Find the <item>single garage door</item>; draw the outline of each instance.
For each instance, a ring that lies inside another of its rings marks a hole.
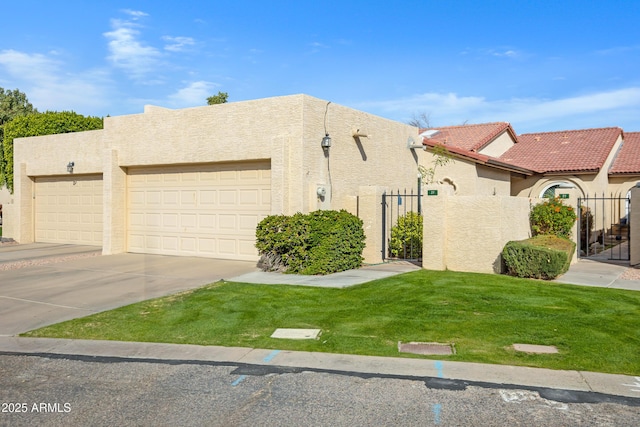
[[[128,248],[129,252],[206,257],[256,261],[258,257],[255,247],[255,231],[257,223],[270,214],[270,162],[245,162],[226,164],[148,168],[130,168],[128,174]]]
[[[35,177],[35,242],[75,244],[103,246],[103,181],[101,175],[72,175],[60,177]]]

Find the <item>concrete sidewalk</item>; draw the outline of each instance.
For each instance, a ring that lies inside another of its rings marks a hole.
[[[0,354],[33,355],[106,359],[164,363],[209,363],[244,366],[266,366],[278,373],[277,368],[284,368],[285,372],[315,371],[349,374],[353,373],[375,376],[390,376],[415,379],[433,379],[443,386],[463,386],[474,385],[486,387],[512,388],[541,390],[550,389],[558,391],[554,395],[567,400],[576,399],[561,391],[581,392],[583,399],[610,400],[610,396],[624,397],[628,403],[640,406],[640,377],[579,371],[563,371],[535,368],[395,357],[362,356],[338,354],[249,348],[107,341],[73,340],[38,338],[0,337]]]
[[[587,286],[611,288],[640,291],[640,280],[631,280],[620,278],[630,268],[627,263],[613,262],[607,262],[602,260],[588,259],[579,259],[577,263],[572,264],[568,272],[554,280],[554,282]]]
[[[366,265],[359,269],[346,271],[322,276],[311,276],[258,271],[251,272],[228,279],[229,281],[260,284],[282,284],[321,287],[343,288],[412,271],[416,271],[421,269],[420,265],[404,261],[395,261],[374,265]],[[588,286],[613,288],[640,291],[640,280],[629,280],[621,278],[622,274],[630,268],[624,263],[615,263],[590,259],[581,259],[570,267],[569,271],[552,282]]]
[[[405,261],[400,261],[373,265],[367,265],[355,270],[351,270],[320,276],[316,276],[257,271],[251,272],[228,279],[229,281],[259,284],[283,284],[333,288],[343,288],[412,271],[420,270],[421,266]]]

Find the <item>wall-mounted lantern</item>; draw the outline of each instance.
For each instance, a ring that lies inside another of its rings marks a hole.
[[[331,146],[331,138],[328,133],[326,133],[321,142],[321,146],[326,152]]]
[[[67,172],[69,173],[73,173],[73,171],[75,164],[73,161],[70,161],[67,165]]]

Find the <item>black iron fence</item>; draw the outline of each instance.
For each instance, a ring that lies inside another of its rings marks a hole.
[[[382,194],[382,256],[383,260],[393,259],[418,260],[422,258],[422,194],[419,187],[417,191],[411,190],[407,193],[407,190],[387,193]]]
[[[629,215],[631,203],[629,197],[607,197],[603,194],[602,196],[578,198],[578,236],[577,249],[580,257],[588,257],[596,255],[604,255],[610,260],[630,260],[630,232]]]

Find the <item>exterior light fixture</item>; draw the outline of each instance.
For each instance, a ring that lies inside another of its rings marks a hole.
[[[73,173],[73,171],[75,164],[73,161],[70,161],[67,165],[67,172],[69,173]]]
[[[328,133],[326,133],[321,142],[321,146],[325,151],[329,149],[331,146],[331,138]]]
[[[331,136],[330,138],[329,133],[327,130],[327,115],[329,106],[331,103],[331,101],[328,101],[325,107],[324,120],[324,127],[325,135],[322,140],[321,142],[321,146],[324,150],[325,156],[328,156],[329,152],[329,148],[331,147]]]

